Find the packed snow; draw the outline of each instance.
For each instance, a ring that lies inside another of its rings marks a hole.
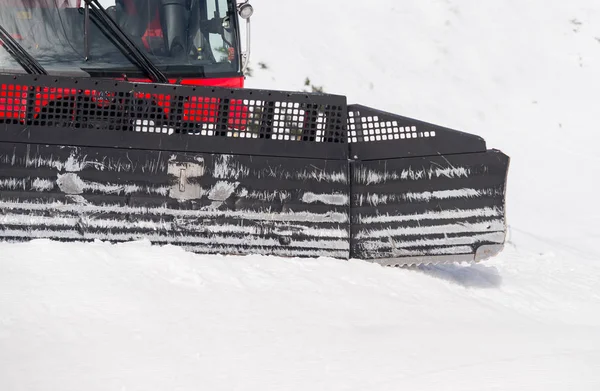
[[[355,260],[206,256],[192,254],[171,246],[158,247],[142,242],[113,245],[105,243],[69,244],[38,240],[24,244],[0,244],[0,389],[9,391],[66,390],[389,390],[600,390],[600,210],[595,203],[600,193],[597,147],[599,141],[596,114],[600,100],[600,3],[590,0],[545,0],[480,2],[451,0],[305,1],[300,3],[256,0],[253,21],[252,75],[247,82],[250,87],[288,89],[323,87],[326,92],[345,94],[352,101],[482,135],[490,146],[501,149],[512,157],[508,190],[509,241],[503,254],[482,264],[393,269]]]

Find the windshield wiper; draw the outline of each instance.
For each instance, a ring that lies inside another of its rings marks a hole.
[[[99,28],[123,53],[149,77],[152,82],[165,84],[169,83],[168,79],[144,53],[138,47],[117,24],[110,16],[102,6],[98,0],[85,0],[86,4],[92,12],[90,14],[94,17],[94,21]]]
[[[0,40],[3,46],[7,51],[23,68],[28,74],[47,75],[47,71],[40,65],[38,61],[27,52],[5,29],[0,24]]]

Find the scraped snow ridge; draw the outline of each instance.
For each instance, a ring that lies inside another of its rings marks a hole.
[[[345,94],[354,102],[478,134],[512,157],[508,188],[509,241],[503,254],[483,264],[394,269],[355,260],[198,256],[174,247],[151,247],[147,242],[71,244],[38,240],[24,244],[0,244],[0,391],[255,390],[579,390],[600,390],[600,220],[597,146],[600,141],[596,115],[600,99],[600,4],[596,0],[504,2],[454,0],[306,1],[302,3],[256,0],[253,21],[252,76],[246,84],[255,88],[302,89],[306,78],[327,92]],[[466,210],[453,213],[496,213],[492,210]],[[377,181],[366,172],[364,180]]]

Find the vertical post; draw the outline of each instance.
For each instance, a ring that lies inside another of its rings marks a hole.
[[[84,17],[84,53],[85,61],[88,61],[89,59],[90,50],[89,45],[89,22],[90,24],[89,17],[89,0],[85,0]]]

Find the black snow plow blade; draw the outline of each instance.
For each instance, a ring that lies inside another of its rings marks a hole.
[[[199,253],[252,254],[310,257],[358,258],[391,265],[483,260],[501,251],[505,236],[505,187],[509,158],[499,151],[486,149],[485,141],[479,137],[360,106],[347,105],[343,96],[254,90],[238,90],[26,75],[0,75],[0,240],[19,241],[41,238],[69,241],[127,241],[145,238],[157,244],[173,244]]]

